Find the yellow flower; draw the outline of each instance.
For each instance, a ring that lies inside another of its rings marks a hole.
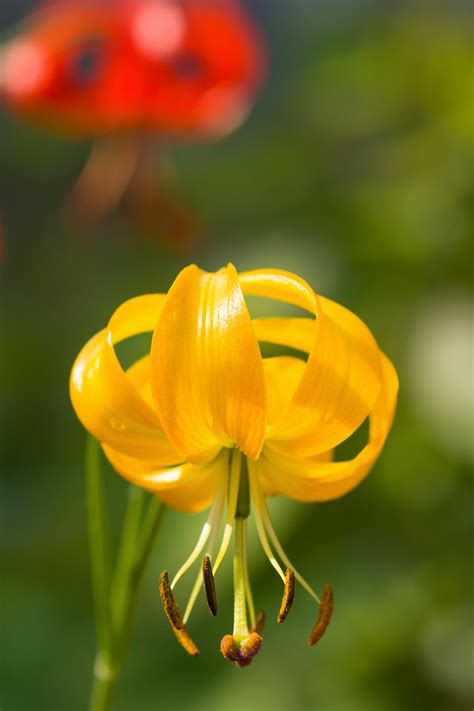
[[[210,274],[192,265],[181,271],[167,295],[157,294],[141,296],[125,302],[115,311],[107,327],[85,345],[74,364],[71,376],[71,397],[76,413],[86,429],[98,439],[113,467],[130,482],[149,490],[172,507],[189,513],[210,507],[209,515],[194,550],[170,583],[166,572],[162,573],[160,588],[164,606],[177,638],[191,655],[199,653],[185,628],[203,581],[211,613],[217,613],[214,579],[234,532],[234,630],[221,641],[221,652],[239,666],[247,666],[261,645],[262,616],[255,614],[247,568],[246,521],[252,508],[263,549],[285,585],[278,621],[283,621],[291,608],[296,579],[318,603],[320,614],[308,641],[313,645],[326,629],[332,609],[332,589],[326,585],[321,599],[290,563],[274,531],[265,498],[277,493],[302,501],[322,501],[340,497],[356,486],[367,474],[380,453],[392,423],[398,388],[397,374],[387,357],[381,352],[367,327],[349,310],[317,294],[299,277],[280,270],[259,270],[238,274],[232,265]],[[249,295],[278,300],[303,308],[309,315],[301,318],[250,318],[245,299]],[[115,353],[116,343],[143,332],[153,332],[151,352],[124,372]],[[333,448],[348,438],[368,417],[370,422],[368,443],[353,460],[332,462]],[[174,601],[173,588],[191,565],[203,554],[203,564],[183,617]],[[262,358],[258,342],[277,344],[301,351],[301,357],[285,356]],[[226,516],[221,545],[214,555],[222,517]],[[284,573],[273,551],[287,568]]]

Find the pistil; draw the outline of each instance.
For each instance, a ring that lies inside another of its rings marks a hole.
[[[235,522],[235,531],[234,554],[233,566],[234,582],[234,622],[233,635],[237,642],[243,641],[249,634],[246,610],[246,601],[243,554],[245,539],[246,518],[236,517]]]
[[[254,629],[249,630],[247,618],[247,605],[251,614],[251,624],[253,629],[255,625],[255,615],[249,580],[247,564],[246,542],[247,519],[250,513],[250,493],[246,460],[244,458],[240,479],[234,523],[234,551],[233,564],[234,586],[234,617],[233,634],[225,636],[221,642],[221,652],[226,659],[233,662],[240,667],[248,666],[261,647],[262,637]]]

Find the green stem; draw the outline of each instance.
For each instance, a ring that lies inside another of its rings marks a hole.
[[[165,509],[164,505],[154,497],[150,503],[143,522],[141,522],[144,497],[143,491],[130,486],[128,503],[114,577],[111,585],[109,546],[103,485],[100,463],[100,445],[89,436],[86,451],[86,472],[92,573],[98,640],[98,649],[94,666],[94,680],[90,703],[90,711],[108,711],[111,707],[128,646],[134,614],[143,577],[161,525]]]
[[[134,564],[136,553],[136,549],[144,500],[144,491],[130,484],[128,495],[128,503],[120,543],[111,590],[110,603],[113,635],[115,643],[120,635],[121,622],[123,618],[130,592],[129,588],[131,583],[130,572]]]
[[[91,574],[99,651],[102,659],[106,660],[110,656],[112,648],[112,635],[108,601],[110,586],[110,546],[104,488],[100,458],[100,444],[92,437],[88,435],[86,445],[85,469],[86,477],[87,501],[89,525],[89,536],[91,567]]]
[[[159,532],[163,523],[166,507],[154,496],[150,503],[144,520],[136,541],[135,555],[130,565],[127,589],[127,598],[122,610],[119,633],[114,655],[115,665],[118,669],[122,667],[129,641],[133,619],[146,568]]]
[[[101,656],[100,652],[98,652],[95,660],[94,667],[93,686],[90,699],[89,711],[108,711],[111,707],[115,691],[118,678],[118,671],[114,670],[111,665],[111,660],[104,660]]]

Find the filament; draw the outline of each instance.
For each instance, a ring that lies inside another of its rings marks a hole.
[[[255,622],[250,631],[255,632],[260,635],[262,634],[266,616],[264,611],[259,611],[255,619]]]
[[[184,575],[197,559],[201,553],[212,531],[219,527],[222,514],[225,495],[227,487],[227,482],[224,482],[214,499],[207,519],[203,527],[195,547],[189,557],[177,572],[171,584],[171,590],[175,587],[180,578]]]
[[[186,624],[190,616],[200,590],[202,582],[202,571],[200,570],[197,576],[188,601],[183,618],[183,624]],[[206,555],[211,561],[214,551],[216,541],[219,531],[225,497],[223,496],[221,500],[221,505],[217,524],[213,528],[207,548]],[[223,490],[224,494],[225,490]]]
[[[249,461],[248,463],[249,469],[249,476],[252,498],[255,504],[255,519],[258,533],[263,549],[271,564],[281,578],[284,584],[285,582],[285,576],[270,547],[266,533],[262,517],[263,507],[263,503],[261,499],[259,487],[256,473],[254,469],[254,463]],[[292,567],[289,563],[287,567]]]
[[[231,457],[230,473],[229,480],[228,511],[221,545],[215,562],[213,568],[214,577],[226,553],[232,536],[233,526],[237,504],[239,489],[240,477],[241,455],[237,449],[233,449]]]
[[[321,601],[316,593],[296,569],[291,562],[285,552],[281,544],[273,527],[268,509],[256,476],[255,477],[255,487],[265,526],[278,554],[285,565],[293,570],[296,579],[308,593],[320,605]]]

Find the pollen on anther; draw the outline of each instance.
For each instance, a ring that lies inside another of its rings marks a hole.
[[[194,657],[199,656],[200,652],[198,648],[192,639],[187,631],[186,627],[183,626],[181,629],[172,628],[178,641],[184,649],[189,655]]]
[[[319,614],[315,624],[308,638],[308,644],[312,646],[318,642],[324,634],[330,622],[333,611],[333,592],[332,587],[326,584],[323,589],[323,593],[321,601]]]
[[[164,610],[171,624],[175,631],[183,630],[184,624],[178,607],[176,603],[171,588],[168,573],[166,570],[161,573],[159,586],[161,599],[163,604]]]
[[[215,584],[210,557],[207,555],[203,558],[202,565],[202,571],[205,594],[207,603],[210,611],[213,616],[217,616],[217,602]]]
[[[294,572],[291,568],[287,568],[285,576],[285,586],[281,606],[277,616],[277,622],[282,623],[288,615],[291,609],[293,603],[295,592],[295,576]]]

